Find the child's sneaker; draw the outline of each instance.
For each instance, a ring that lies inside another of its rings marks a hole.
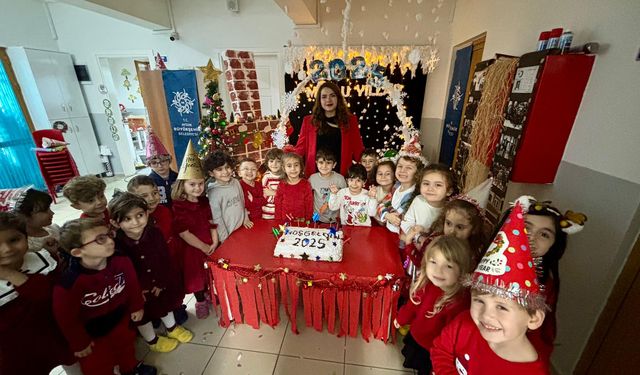
[[[209,315],[209,302],[205,300],[205,301],[195,303],[196,313],[196,317],[199,319],[206,319]]]
[[[170,331],[167,332],[167,336],[180,342],[181,343],[185,343],[190,342],[193,338],[193,333],[187,329],[179,325],[176,325],[174,329]]]
[[[163,336],[157,336],[157,341],[153,344],[149,345],[151,351],[162,353],[172,352],[178,345],[178,340],[171,338]]]

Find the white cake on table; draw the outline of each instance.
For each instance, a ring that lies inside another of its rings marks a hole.
[[[279,257],[318,261],[325,261],[338,262],[342,261],[343,249],[343,231],[333,228],[286,227],[283,234],[278,239],[274,251],[274,256]]]

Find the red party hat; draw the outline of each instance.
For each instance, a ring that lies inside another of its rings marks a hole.
[[[545,299],[541,292],[530,250],[529,241],[525,229],[523,209],[517,202],[512,211],[483,257],[467,283],[471,288],[490,293],[507,299],[511,299],[528,309],[546,309]]]
[[[155,134],[151,128],[152,127],[148,127],[147,130],[146,158],[147,162],[154,158],[170,156],[169,152],[167,150],[160,140]]]

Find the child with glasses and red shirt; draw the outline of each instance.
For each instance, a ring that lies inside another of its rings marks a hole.
[[[84,374],[98,374],[111,375],[117,365],[121,374],[156,374],[156,369],[137,361],[135,355],[136,332],[130,327],[130,321],[139,322],[144,315],[142,294],[133,265],[127,257],[115,255],[114,234],[103,222],[90,219],[78,219],[67,222],[61,230],[60,245],[67,254],[71,255],[71,259],[59,282],[53,289],[53,310],[57,322],[79,362]]]
[[[146,160],[147,164],[152,170],[149,175],[153,180],[157,187],[160,194],[160,202],[159,204],[171,209],[172,198],[171,197],[171,187],[177,179],[178,174],[170,168],[172,159],[171,155],[150,128],[148,130],[148,137],[146,149]]]

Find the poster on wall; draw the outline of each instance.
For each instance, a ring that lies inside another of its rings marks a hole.
[[[367,78],[357,79],[350,78],[332,81],[340,87],[342,95],[345,97],[349,111],[357,117],[364,146],[375,150],[398,149],[404,142],[399,136],[402,125],[396,113],[395,107],[390,103],[383,89],[367,83]],[[386,69],[384,75],[390,82],[399,87],[405,95],[404,102],[406,107],[407,117],[412,117],[414,128],[419,129],[427,77],[419,66],[414,76],[407,70],[403,72],[396,66],[393,70],[389,64]],[[315,102],[316,93],[323,80],[316,83],[310,82],[299,95],[299,104],[296,110],[290,113],[289,118],[294,130],[290,137],[289,142],[295,146],[304,116],[310,115]],[[292,91],[298,84],[300,80],[286,73],[285,78],[285,88],[287,92]],[[352,77],[350,70],[346,77]]]
[[[465,111],[463,119],[460,126],[460,140],[454,162],[453,170],[460,189],[461,191],[465,180],[464,167],[470,153],[471,143],[471,135],[478,105],[479,104],[484,86],[486,72],[488,67],[495,62],[494,58],[477,63],[475,67]]]
[[[181,163],[189,140],[192,140],[193,144],[198,144],[200,115],[197,88],[196,74],[194,70],[162,70],[162,76],[166,100],[171,126],[175,154],[178,165]]]
[[[454,68],[447,100],[446,113],[444,123],[444,128],[442,134],[439,161],[449,166],[452,166],[460,126],[460,122],[464,105],[464,100],[470,68],[473,45],[469,46],[459,50],[456,53]]]

